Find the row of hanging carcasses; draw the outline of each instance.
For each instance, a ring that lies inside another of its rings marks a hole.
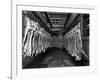
[[[83,50],[82,43],[81,34],[80,27],[80,23],[78,23],[75,27],[64,36],[64,43],[65,45],[64,46],[68,52],[71,56],[75,56],[76,58],[76,60],[81,60],[82,54],[84,54],[87,58],[87,56]]]
[[[82,53],[83,54],[86,56],[86,55],[83,50],[82,47],[81,33],[80,30],[80,23],[77,24],[79,25],[77,25],[70,31],[66,34],[65,35],[65,36],[61,38],[55,37],[53,37],[47,32],[42,28],[40,26],[38,23],[39,22],[35,22],[31,20],[28,18],[26,18],[26,21],[27,25],[25,31],[25,33],[23,41],[23,56],[35,56],[39,54],[40,53],[45,52],[45,50],[49,47],[57,47],[62,48],[62,47],[66,48],[66,49],[70,55],[75,56],[76,58],[76,60],[81,60]]]
[[[45,52],[46,48],[51,47],[51,35],[48,33],[42,28],[41,29],[38,23],[31,20],[27,17],[26,18],[26,22],[27,24],[25,30],[23,42],[23,47],[22,45],[23,49],[23,56],[35,56],[42,52]]]

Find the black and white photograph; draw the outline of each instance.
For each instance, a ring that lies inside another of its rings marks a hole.
[[[46,68],[54,68],[67,67],[65,68],[72,67],[79,67],[90,66],[90,54],[91,54],[89,50],[90,32],[90,14],[88,13],[81,13],[63,12],[41,11],[23,10],[22,11],[22,50],[22,69],[27,69]]]
[[[96,43],[98,38],[96,34],[97,33],[96,29],[96,8],[91,6],[84,6],[57,4],[44,4],[30,3],[20,2],[16,3],[15,1],[15,5],[13,2],[12,15],[12,51],[11,58],[12,56],[11,70],[12,80],[27,80],[32,79],[30,80],[37,79],[49,79],[53,78],[56,80],[55,78],[57,78],[61,77],[60,79],[64,79],[62,77],[65,77],[65,80],[71,78],[75,78],[71,76],[76,76],[80,79],[84,79],[82,78],[79,77],[81,76],[85,76],[96,73],[97,69],[97,62],[96,60],[98,56],[97,55],[97,48]]]

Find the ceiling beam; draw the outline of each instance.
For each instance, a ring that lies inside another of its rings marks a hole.
[[[54,24],[51,26],[56,27],[64,27],[64,25],[62,24],[58,25],[60,24]]]
[[[68,28],[72,22],[78,14],[76,13],[75,13],[71,14],[71,15],[66,25],[65,26],[67,30]]]
[[[76,14],[76,16],[75,14],[73,18],[70,23],[70,25],[69,23],[65,31],[65,34],[71,30],[79,21],[79,18],[80,14]]]
[[[64,22],[52,22],[53,25],[51,26],[56,25],[63,25],[64,27]]]
[[[52,21],[50,22],[64,22],[65,24],[65,20],[59,21],[61,20],[55,21],[50,20]]]
[[[65,18],[66,16],[66,14],[57,14],[59,13],[54,14],[48,13],[48,17],[51,18]]]
[[[51,27],[52,29],[52,24],[48,16],[47,12],[44,12],[45,15],[47,20]]]
[[[66,18],[56,18],[50,17],[50,20],[60,19],[61,20],[66,20]]]
[[[65,28],[53,28],[49,30],[53,31],[60,31],[64,29]]]
[[[42,12],[36,12],[37,16],[46,24],[46,18],[44,18],[42,14],[40,13]]]
[[[71,16],[71,13],[69,13],[69,15],[68,13],[64,24],[64,29],[68,21]]]
[[[64,29],[64,27],[54,27],[51,29]]]
[[[38,18],[38,21],[42,28],[44,28],[48,33],[52,33],[51,32],[47,26],[48,26],[46,22],[46,18],[45,20],[42,14],[41,13],[41,12],[33,12],[33,14],[36,18],[37,20]]]

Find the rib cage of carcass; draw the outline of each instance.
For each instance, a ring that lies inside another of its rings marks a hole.
[[[45,51],[46,48],[51,47],[51,35],[44,30],[44,29],[40,27],[39,23],[29,19],[27,16],[25,19],[26,24],[24,36],[22,48],[23,48],[22,52],[23,50],[23,54],[24,58],[26,56],[33,56],[34,55],[35,56],[44,51]]]
[[[64,46],[68,52],[71,56],[75,56],[76,58],[76,60],[81,60],[82,54],[84,54],[87,58],[87,56],[83,50],[82,46],[82,42],[80,28],[80,23],[78,23],[75,27],[64,36],[64,41],[65,45]]]

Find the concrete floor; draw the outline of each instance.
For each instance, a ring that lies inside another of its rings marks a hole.
[[[58,67],[62,67],[77,66],[88,66],[89,65],[89,61],[83,56],[81,61],[77,61],[76,63],[75,58],[76,57],[70,57],[72,56],[68,55],[68,52],[66,50],[57,48],[51,48],[47,49],[45,53],[41,53],[31,61],[28,65],[24,67],[24,69],[29,68],[45,68]]]

